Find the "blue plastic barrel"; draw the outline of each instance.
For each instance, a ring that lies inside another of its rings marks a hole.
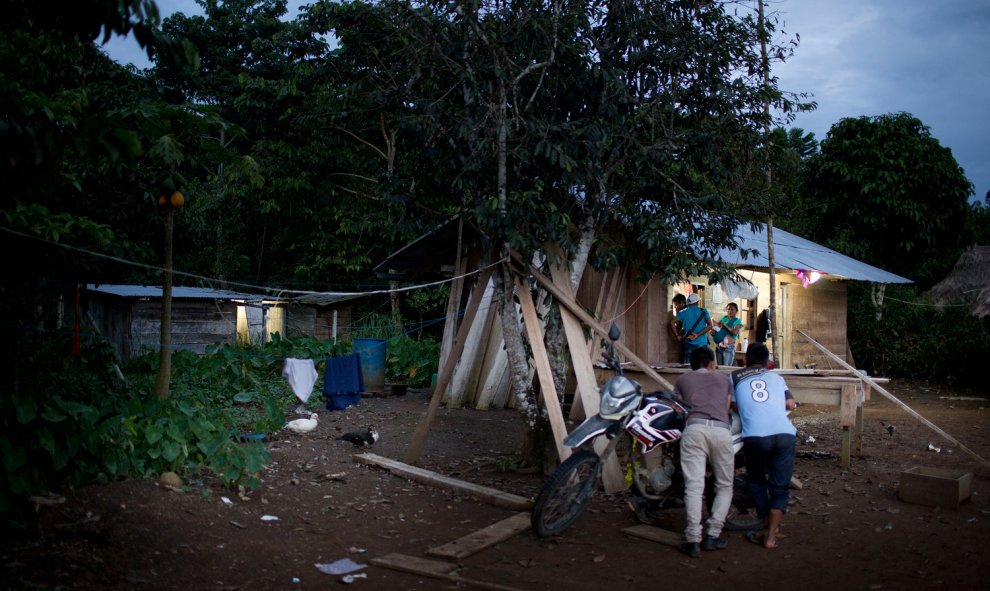
[[[353,343],[353,352],[360,355],[361,370],[366,392],[384,392],[386,355],[386,339],[376,339],[354,338]]]

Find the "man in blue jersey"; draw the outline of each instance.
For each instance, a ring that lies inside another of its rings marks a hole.
[[[767,524],[763,532],[748,532],[747,539],[771,549],[777,546],[779,530],[789,499],[789,486],[793,471],[796,441],[796,429],[788,417],[788,412],[797,406],[782,376],[768,370],[769,352],[763,343],[751,343],[746,351],[747,367],[732,373],[730,379],[733,389],[733,404],[741,418],[747,478],[758,516]]]
[[[697,293],[690,293],[686,299],[686,305],[677,313],[676,318],[682,326],[682,333],[677,337],[683,342],[684,348],[683,363],[690,363],[692,350],[701,347],[708,347],[708,335],[713,325],[708,311],[699,306],[700,298]]]

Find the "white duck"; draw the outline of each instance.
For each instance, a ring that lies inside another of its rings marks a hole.
[[[290,421],[284,425],[283,429],[288,429],[295,433],[307,433],[314,430],[318,424],[318,413],[312,413],[308,419],[297,419]]]

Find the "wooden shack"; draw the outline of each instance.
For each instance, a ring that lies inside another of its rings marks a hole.
[[[229,291],[194,287],[174,287],[172,291],[172,330],[171,341],[174,350],[186,350],[202,353],[212,344],[233,344],[237,341],[238,325],[248,331],[250,318],[257,310],[256,334],[261,334],[264,318],[261,297]],[[86,312],[101,335],[109,341],[119,359],[125,360],[145,352],[158,350],[160,341],[162,287],[158,286],[91,284],[86,286],[83,298]]]

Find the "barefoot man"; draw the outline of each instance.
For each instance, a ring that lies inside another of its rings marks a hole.
[[[767,525],[763,532],[748,532],[747,539],[771,549],[777,546],[780,525],[788,504],[790,483],[795,456],[796,430],[786,413],[797,406],[782,377],[768,370],[769,351],[763,343],[753,343],[746,351],[747,367],[732,373],[733,403],[741,419],[747,477],[758,515]]]

